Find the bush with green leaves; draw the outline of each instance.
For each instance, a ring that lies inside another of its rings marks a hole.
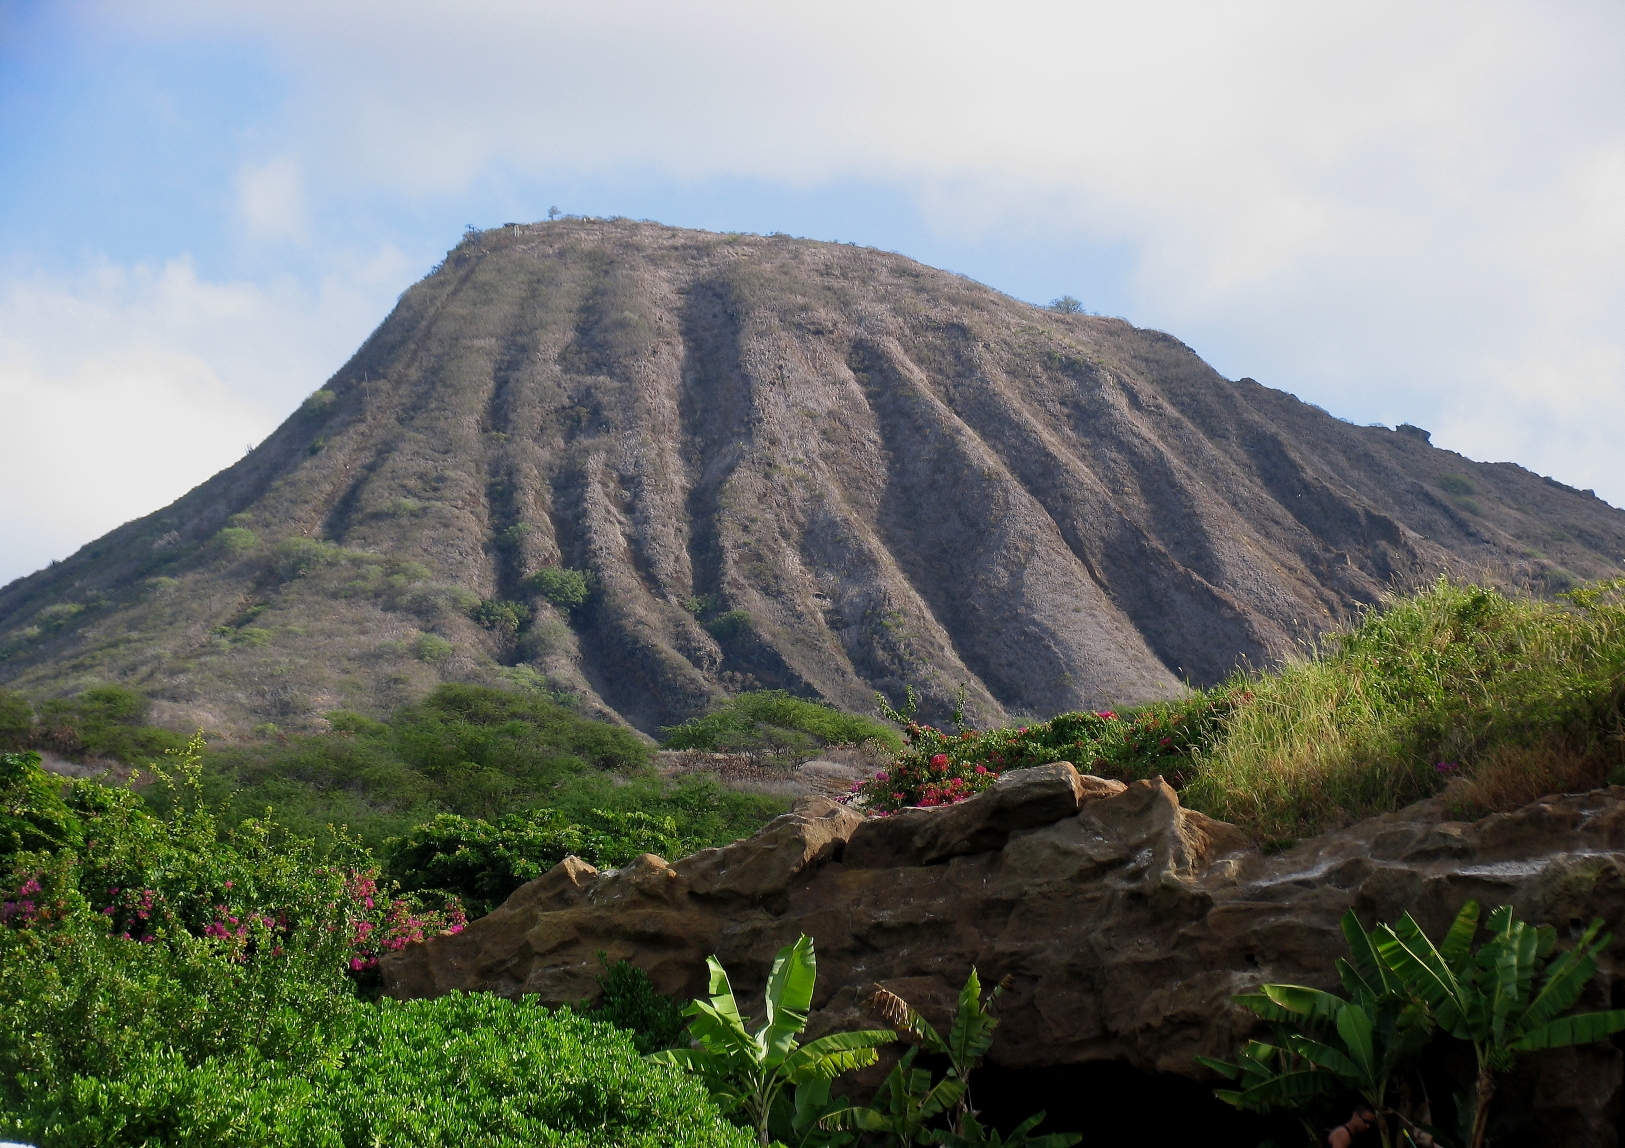
[[[323,567],[337,565],[351,556],[349,552],[336,543],[323,540],[300,537],[285,539],[272,550],[272,570],[279,579],[286,582],[302,578]]]
[[[506,640],[512,640],[531,618],[531,608],[521,602],[493,599],[484,599],[470,609],[469,616],[475,623]]]
[[[254,1048],[193,1062],[173,1049],[153,1044],[114,1073],[77,1075],[63,1080],[30,1077],[0,1115],[0,1135],[22,1138],[43,1148],[100,1148],[234,1145],[243,1148],[360,1148],[377,1144],[456,1145],[471,1148],[747,1148],[753,1138],[724,1120],[699,1083],[643,1061],[626,1032],[573,1014],[484,994],[453,994],[430,1001],[354,1003],[333,1015],[297,1056],[273,1058]]]
[[[217,532],[213,539],[214,545],[223,553],[234,556],[246,553],[257,547],[259,543],[258,536],[251,530],[242,527],[228,526]]]
[[[519,886],[539,876],[571,854],[600,869],[619,867],[643,852],[675,858],[693,851],[679,838],[676,820],[644,813],[590,810],[585,824],[575,822],[555,809],[538,808],[500,818],[494,823],[446,814],[384,842],[385,873],[405,891],[440,898],[457,897],[475,917],[490,912]]]
[[[610,964],[605,954],[599,953],[599,960],[605,967],[605,973],[597,978],[601,991],[597,1004],[584,1004],[578,1011],[592,1019],[612,1024],[628,1032],[639,1052],[644,1055],[679,1046],[685,1027],[683,1007],[672,997],[657,991],[647,974],[624,959]]]
[[[525,579],[522,588],[528,593],[541,597],[559,609],[569,611],[580,607],[587,602],[595,588],[596,582],[591,572],[560,567],[547,567],[537,571]]]
[[[723,752],[772,752],[798,754],[815,753],[824,746],[872,742],[890,751],[902,748],[902,741],[894,730],[872,718],[845,713],[823,703],[798,698],[782,690],[763,690],[740,693],[707,714],[664,730],[663,747],[670,749],[693,749]]]
[[[131,764],[183,747],[188,738],[176,732],[146,724],[151,702],[140,692],[119,684],[109,683],[91,687],[69,697],[50,699],[34,707],[15,695],[0,694],[0,749],[45,749],[74,758],[109,759]],[[32,715],[25,715],[25,707],[33,709]]]
[[[448,922],[398,918],[400,904],[374,882],[360,849],[325,855],[263,823],[223,829],[198,798],[196,744],[154,770],[171,797],[166,816],[154,816],[131,790],[82,781],[63,783],[40,770],[33,754],[1,758],[7,852],[0,862],[0,1135],[51,1148],[232,1144],[255,1148],[326,1148],[383,1143],[436,1143],[514,1148],[533,1144],[742,1148],[751,1138],[723,1121],[699,1084],[643,1061],[629,1035],[607,1024],[485,995],[405,1003],[362,1001],[354,974],[379,948]],[[611,969],[611,1004],[654,1016],[657,1006]]]
[[[782,799],[727,788],[705,774],[669,780],[649,769],[650,748],[627,730],[585,718],[541,693],[454,684],[439,687],[416,705],[405,707],[387,722],[339,711],[328,715],[332,733],[282,736],[205,751],[203,784],[209,799],[230,812],[227,821],[256,816],[273,807],[279,824],[299,835],[327,841],[330,825],[347,827],[350,834],[374,850],[445,813],[492,824],[540,806],[594,833],[612,833],[609,823],[595,819],[594,809],[615,816],[637,814],[674,821],[684,851],[724,843],[755,831],[786,807]],[[161,806],[165,796],[159,791],[149,798]]]

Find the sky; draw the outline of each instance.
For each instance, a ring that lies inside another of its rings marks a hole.
[[[1483,461],[1511,460],[1625,506],[1625,6],[1620,0],[1101,3],[659,0],[389,0],[146,0],[142,3],[0,0],[0,584],[48,564],[123,522],[159,508],[243,455],[331,374],[464,231],[563,212],[845,241],[897,251],[1038,304],[1068,293],[1092,310],[1174,333],[1230,378],[1251,376],[1357,423],[1420,424],[1437,444]]]

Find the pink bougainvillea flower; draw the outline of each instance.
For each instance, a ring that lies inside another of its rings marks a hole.
[[[881,782],[885,782],[891,779],[886,771],[880,771],[875,774],[875,780]]]
[[[935,754],[930,759],[930,765],[936,768],[946,768],[949,758],[944,754]]]
[[[1099,711],[1095,712],[1095,716],[1104,720],[1117,720],[1118,716],[1114,711]]]

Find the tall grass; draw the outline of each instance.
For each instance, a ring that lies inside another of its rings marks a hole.
[[[1545,601],[1442,580],[1414,596],[1390,598],[1347,633],[1329,636],[1313,655],[1272,672],[1237,677],[1207,695],[1229,711],[1211,742],[1194,750],[1181,798],[1189,806],[1248,828],[1265,839],[1294,838],[1365,815],[1384,812],[1447,789],[1466,813],[1534,799],[1547,792],[1600,785],[1625,763],[1625,583],[1624,578]]]

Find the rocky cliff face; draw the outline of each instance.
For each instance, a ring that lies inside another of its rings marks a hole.
[[[649,731],[691,716],[730,689],[777,686],[867,711],[874,690],[922,689],[927,717],[942,714],[961,681],[979,721],[1144,700],[1279,658],[1393,587],[1448,571],[1547,589],[1618,571],[1625,554],[1625,513],[1509,464],[1479,464],[1429,446],[1425,431],[1355,427],[1252,380],[1226,381],[1174,338],[1114,319],[1051,313],[893,254],[784,237],[724,236],[641,223],[571,220],[471,234],[314,397],[251,455],[173,504],[0,591],[0,683],[49,694],[101,677],[128,680],[160,698],[174,722],[232,729],[264,722],[309,729],[335,707],[381,713],[445,678],[493,678],[514,667]],[[554,564],[593,572],[599,593],[574,613],[552,606],[524,580]],[[532,620],[483,630],[467,614],[479,599],[522,600]],[[289,540],[331,544],[294,553]]]
[[[1334,959],[1346,950],[1338,922],[1350,907],[1368,924],[1410,912],[1437,937],[1465,900],[1514,905],[1521,917],[1569,930],[1600,916],[1625,934],[1625,788],[1553,798],[1469,824],[1452,820],[1442,797],[1264,857],[1234,828],[1184,808],[1161,781],[1129,785],[1082,776],[1063,764],[1012,773],[988,793],[956,806],[866,820],[849,809],[814,796],[749,839],[670,863],[647,854],[620,871],[600,873],[572,858],[519,890],[500,908],[458,935],[411,946],[383,961],[387,991],[402,998],[477,989],[564,1004],[595,994],[599,951],[645,968],[659,989],[680,996],[703,995],[706,954],[718,953],[742,993],[760,993],[775,950],[806,932],[817,942],[820,987],[811,1029],[874,1026],[860,1004],[878,984],[912,1001],[935,1023],[944,1022],[970,966],[988,979],[1012,975],[991,1060],[1006,1069],[1036,1069],[1114,1060],[1144,1070],[1203,1077],[1196,1055],[1229,1057],[1255,1022],[1229,998],[1265,981],[1335,987]],[[1523,1145],[1613,1145],[1622,1073],[1621,1052],[1606,1045],[1532,1055],[1502,1090],[1508,1142]],[[1604,1008],[1625,989],[1615,945],[1586,1000]]]

